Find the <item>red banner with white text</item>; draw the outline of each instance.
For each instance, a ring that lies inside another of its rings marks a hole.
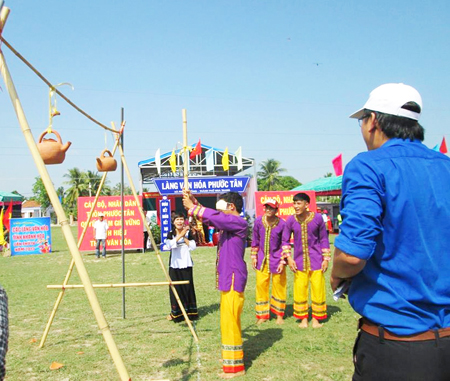
[[[277,215],[281,218],[285,220],[290,216],[294,214],[293,201],[293,196],[298,193],[303,193],[307,194],[310,198],[309,210],[315,212],[317,211],[315,191],[255,191],[256,215],[258,217],[264,215],[264,210],[263,206],[265,202],[269,199],[273,199],[277,200],[280,206]]]
[[[93,225],[98,218],[98,213],[103,213],[109,227],[107,235],[106,250],[121,250],[122,244],[121,196],[104,196],[99,197],[86,233],[79,251],[94,251],[96,242],[94,232]],[[133,196],[124,196],[124,246],[126,250],[143,248],[143,234],[144,228],[139,209],[143,199],[139,195],[139,205],[136,201]],[[96,197],[78,197],[78,237],[80,237],[86,224],[90,210]]]

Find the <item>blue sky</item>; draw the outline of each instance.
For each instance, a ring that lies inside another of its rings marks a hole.
[[[5,0],[11,13],[2,36],[53,83],[69,82],[76,88],[62,87],[61,91],[87,112],[103,123],[120,122],[120,109],[124,106],[127,125],[125,135],[125,152],[136,187],[139,179],[137,163],[154,156],[156,150],[169,151],[182,141],[181,109],[187,109],[189,142],[194,143],[200,138],[204,144],[235,151],[241,145],[244,156],[256,159],[258,165],[269,157],[279,160],[286,173],[305,183],[332,171],[331,160],[341,152],[346,163],[365,148],[357,123],[347,116],[363,105],[372,89],[383,83],[402,82],[416,87],[422,95],[424,106],[421,122],[426,130],[425,144],[431,148],[447,134],[450,117],[447,111],[450,100],[450,56],[448,45],[450,34],[450,2],[446,1],[285,1],[144,1],[114,2],[102,0],[80,1],[59,1]],[[79,114],[62,100],[57,99],[61,116],[54,119],[53,127],[72,145],[63,164],[47,167],[56,187],[62,185],[68,169],[95,170],[95,160],[104,148],[113,146],[111,135]],[[3,82],[0,101],[1,120],[0,158],[3,164],[0,179],[0,191],[17,190],[28,198],[38,172],[27,147]],[[35,140],[48,125],[48,88],[3,45],[3,51]],[[107,175],[111,186],[121,181],[118,171]]]

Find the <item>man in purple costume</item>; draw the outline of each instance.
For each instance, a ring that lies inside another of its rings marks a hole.
[[[319,321],[327,318],[325,282],[324,273],[327,269],[330,258],[329,242],[325,224],[321,215],[309,211],[310,197],[304,193],[299,193],[293,196],[293,203],[295,214],[287,220],[283,234],[283,254],[287,261],[289,266],[294,273],[294,317],[300,320],[299,328],[306,328],[308,324],[308,295],[309,283],[311,286],[312,327],[317,328],[322,326]],[[290,237],[293,232],[294,238],[294,258],[291,257]]]
[[[200,205],[190,192],[184,191],[183,200],[184,207],[188,210],[188,214],[205,223],[214,225],[216,229],[220,230],[220,237],[217,252],[217,288],[221,291],[220,316],[222,347],[223,372],[218,375],[222,378],[228,379],[245,374],[244,360],[240,317],[242,312],[244,301],[244,292],[247,280],[247,268],[244,258],[248,226],[246,220],[240,217],[243,204],[242,196],[235,192],[229,192],[220,196],[216,206],[216,210],[206,208]]]
[[[253,228],[252,252],[251,256],[253,269],[256,270],[256,312],[257,324],[262,324],[270,319],[270,311],[277,316],[277,324],[283,324],[283,320],[286,304],[287,285],[285,265],[286,263],[282,257],[282,236],[285,224],[285,221],[277,216],[279,205],[275,199],[268,199],[264,204],[264,215],[256,219]],[[269,289],[271,276],[272,278],[272,293],[269,305]]]

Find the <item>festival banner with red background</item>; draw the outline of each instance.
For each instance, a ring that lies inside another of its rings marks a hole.
[[[316,198],[315,191],[255,191],[256,215],[258,217],[264,215],[264,210],[263,206],[265,202],[269,199],[273,199],[277,200],[280,206],[277,215],[281,218],[285,220],[290,216],[294,214],[293,201],[293,196],[298,193],[303,193],[307,194],[310,198],[309,210],[315,212],[317,211]]]
[[[109,227],[107,237],[106,250],[121,250],[122,244],[121,196],[105,196],[99,197],[85,236],[81,244],[80,251],[94,251],[96,242],[94,232],[93,225],[98,218],[98,213],[103,213]],[[143,199],[139,196],[139,205],[133,196],[124,196],[124,246],[126,250],[133,249],[143,249],[143,233],[144,229],[142,219],[139,209]],[[86,224],[90,210],[96,197],[78,197],[78,237],[80,237]]]

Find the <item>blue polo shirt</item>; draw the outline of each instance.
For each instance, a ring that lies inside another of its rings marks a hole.
[[[343,218],[340,235],[335,239],[335,246],[346,253],[367,261],[366,266],[353,280],[349,292],[349,301],[356,312],[398,335],[407,335],[450,326],[450,219],[450,159],[444,155],[428,148],[419,141],[391,139],[378,149],[359,154],[346,166],[342,186],[341,214]]]

